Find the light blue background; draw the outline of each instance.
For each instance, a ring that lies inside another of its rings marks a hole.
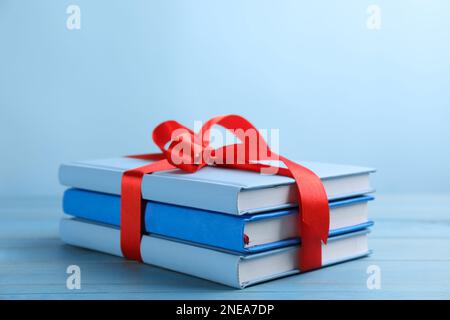
[[[151,129],[161,121],[173,118],[191,127],[194,120],[202,120],[218,114],[237,113],[244,115],[260,128],[281,128],[281,153],[291,158],[373,166],[379,169],[375,182],[379,192],[450,192],[450,2],[446,0],[321,1],[251,0],[216,1],[172,0],[157,1],[1,0],[0,5],[0,196],[51,195],[60,193],[62,189],[57,183],[57,167],[63,161],[157,151],[150,140]],[[366,29],[367,7],[373,2],[382,8],[382,27],[379,32]],[[66,8],[71,3],[81,7],[81,30],[66,29]]]

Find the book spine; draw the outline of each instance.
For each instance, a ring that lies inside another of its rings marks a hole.
[[[146,205],[145,214],[145,231],[149,233],[155,233],[164,236],[221,248],[233,251],[244,252],[244,229],[245,219],[240,217],[186,207],[177,206],[148,201]],[[111,225],[120,226],[120,197],[103,193],[91,192],[78,189],[69,189],[65,191],[63,199],[63,209],[65,213],[76,217]]]
[[[167,176],[156,174],[144,176],[142,184],[142,195],[144,199],[183,206],[190,207],[235,215],[239,215],[238,204],[238,195],[241,190],[241,187],[234,185],[214,183],[205,181],[201,181],[179,178],[175,179]],[[187,173],[180,173],[181,176]]]
[[[194,276],[237,288],[241,288],[239,281],[238,271],[241,258],[240,256],[196,246],[185,243],[173,241],[152,236],[143,236],[141,247],[141,255],[145,263]],[[62,240],[69,244],[118,256],[122,256],[120,245],[120,231],[116,228],[81,221],[73,219],[62,219],[60,223],[60,235]]]
[[[117,195],[121,195],[121,184],[122,172],[110,170],[100,170],[97,168],[85,166],[73,165],[66,165],[62,164],[59,169],[59,182],[65,186],[105,193]]]
[[[244,252],[244,226],[246,222],[244,218],[186,207],[176,206],[172,206],[155,202],[149,202],[146,207],[145,224],[150,233],[154,233],[169,237],[175,238],[233,251]]]
[[[102,193],[87,191],[72,188],[65,191],[63,197],[63,209],[64,213],[80,218],[116,226],[120,226],[120,197],[114,195]]]
[[[239,215],[238,202],[238,195],[241,190],[240,186],[234,185],[214,183],[186,179],[169,177],[162,174],[149,174],[144,176],[142,184],[142,199],[197,208],[205,210],[210,210],[235,215]],[[59,171],[59,180],[61,184],[70,187],[117,195],[121,195],[121,180],[123,171],[92,167],[75,164],[61,165]]]

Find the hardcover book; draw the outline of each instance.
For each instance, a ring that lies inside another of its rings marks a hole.
[[[187,274],[237,288],[242,288],[261,282],[298,273],[298,258],[301,245],[293,245],[286,247],[253,254],[244,254],[223,250],[214,249],[204,246],[196,246],[189,243],[166,238],[155,235],[144,235],[141,244],[141,254],[144,262],[152,265]],[[117,227],[75,219],[62,219],[60,225],[60,234],[63,241],[69,244],[119,256],[122,256],[120,241],[120,231]],[[365,256],[370,254],[367,242],[367,235],[369,231],[366,229],[361,231],[349,233],[329,238],[327,245],[322,247],[322,266],[329,265]]]
[[[299,243],[298,222],[298,213],[297,208],[285,209],[250,215],[243,215],[239,216],[192,208],[173,205],[150,201],[144,206],[145,232],[239,252],[244,253],[254,253]],[[67,214],[84,219],[116,226],[120,226],[120,197],[113,195],[71,188],[65,191],[63,201],[63,210]],[[370,196],[359,196],[352,198],[330,202],[330,237],[367,228],[374,223],[368,219],[368,201],[374,198]]]
[[[214,167],[206,167],[194,173],[186,173],[178,169],[144,175],[142,183],[142,197],[147,200],[237,215],[251,214],[260,212],[293,207],[297,205],[295,181],[289,177],[274,175],[266,175],[254,172]],[[124,171],[151,163],[151,161],[125,157],[75,162],[61,165],[59,172],[59,179],[62,184],[71,187],[118,195],[121,193],[121,179]],[[299,162],[320,176],[330,201],[365,194],[373,191],[369,179],[369,175],[374,169],[362,167],[309,162]]]

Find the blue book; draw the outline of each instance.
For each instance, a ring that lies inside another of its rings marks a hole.
[[[241,254],[223,250],[219,250],[204,246],[194,246],[182,241],[176,241],[155,235],[146,235],[142,237],[141,248],[141,255],[145,263],[202,278],[236,288],[243,288],[258,283],[302,272],[298,267],[298,254],[302,246],[296,245],[254,254]],[[60,235],[62,240],[68,244],[115,255],[122,256],[120,244],[120,230],[116,227],[74,219],[62,219],[60,225]],[[368,229],[330,238],[327,245],[322,247],[322,265],[325,266],[370,255],[367,240]]]
[[[166,204],[147,200],[145,207],[145,231],[149,233],[238,252],[245,253],[255,253],[291,245],[299,243],[298,224],[298,214],[296,208],[276,210],[264,213],[237,216],[193,208]],[[71,188],[65,191],[63,201],[63,209],[65,213],[79,218],[120,227],[120,197],[113,195]],[[359,196],[352,198],[330,202],[330,237],[367,228],[374,223],[368,219],[367,201],[374,199],[370,196]]]
[[[187,173],[177,169],[145,175],[142,184],[142,195],[144,199],[159,202],[237,215],[249,214],[293,207],[297,205],[297,194],[294,180],[288,177],[214,167],[206,167],[195,173]],[[59,180],[64,185],[81,189],[119,195],[121,191],[121,179],[124,171],[151,163],[151,161],[124,157],[117,158],[75,162],[61,165],[59,172]],[[369,179],[369,174],[375,171],[370,168],[312,162],[299,162],[313,171],[321,178],[330,201],[368,193],[373,191]]]

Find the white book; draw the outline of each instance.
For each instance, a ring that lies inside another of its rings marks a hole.
[[[214,167],[206,167],[194,173],[187,173],[177,169],[145,175],[142,182],[142,199],[237,215],[249,214],[292,207],[297,205],[297,188],[293,179],[288,177],[275,175],[267,175],[253,172]],[[121,179],[124,171],[149,164],[152,161],[123,157],[116,158],[74,162],[65,164],[60,167],[59,178],[62,184],[71,187],[117,195],[121,194]],[[325,188],[329,201],[360,195],[373,191],[369,179],[369,174],[375,169],[355,166],[341,165],[313,162],[299,162],[319,176]]]
[[[215,249],[153,235],[144,235],[141,244],[141,255],[145,263],[194,276],[237,288],[243,288],[258,283],[294,274],[299,273],[298,258],[301,246],[296,245],[254,254],[247,255],[229,251]],[[74,219],[62,219],[60,225],[60,234],[63,241],[69,244],[118,256],[122,256],[120,244],[120,230],[116,227]],[[366,256],[370,253],[368,246],[367,235],[370,231],[366,230],[355,232],[329,238],[328,244],[322,247],[322,265],[325,266],[349,260]]]

